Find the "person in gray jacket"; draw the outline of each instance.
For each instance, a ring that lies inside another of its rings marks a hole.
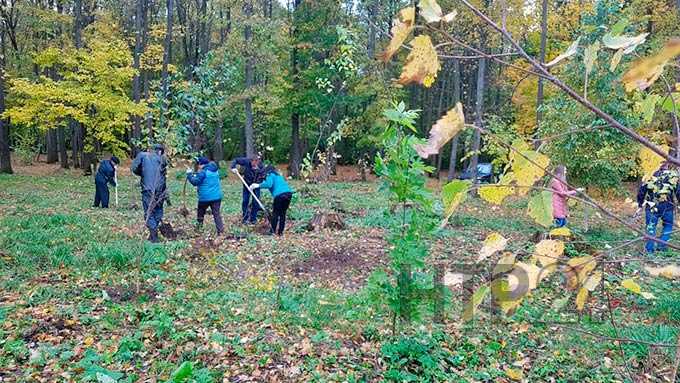
[[[140,152],[134,160],[131,166],[132,173],[140,177],[140,183],[145,222],[149,230],[149,240],[153,243],[159,242],[158,229],[161,223],[163,216],[163,204],[168,198],[168,194],[166,185],[167,165],[167,160],[164,154],[164,149],[163,145],[155,144],[152,149],[146,152]]]

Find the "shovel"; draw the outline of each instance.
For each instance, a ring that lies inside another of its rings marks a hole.
[[[260,207],[267,215],[268,220],[271,222],[271,214],[269,211],[262,203],[252,190],[250,189],[245,181],[239,172],[233,172],[240,180],[244,186],[249,192],[254,199],[258,204]]]
[[[117,168],[118,167],[114,167],[114,180],[115,186],[114,190],[115,198],[115,203],[117,209],[119,206],[118,187]]]

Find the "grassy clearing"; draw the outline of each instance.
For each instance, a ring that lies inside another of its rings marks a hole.
[[[658,299],[648,300],[614,288],[609,296],[595,293],[582,315],[573,310],[574,292],[564,290],[560,276],[555,275],[510,317],[493,316],[494,308],[487,305],[473,323],[460,325],[461,301],[476,282],[451,291],[452,304],[444,309],[445,323],[434,326],[430,311],[407,337],[392,337],[387,314],[375,301],[367,282],[371,272],[388,264],[382,230],[392,215],[385,213],[389,205],[375,183],[295,184],[296,195],[290,215],[292,228],[284,239],[259,236],[256,228],[239,226],[240,188],[232,179],[224,182],[223,214],[228,225],[228,238],[215,241],[209,220],[203,233],[195,233],[192,223],[176,213],[182,204],[182,182],[173,179],[170,184],[174,206],[166,210],[166,220],[185,233],[178,240],[157,245],[146,244],[135,180],[129,176],[121,176],[120,207],[105,211],[90,208],[93,191],[91,180],[71,173],[48,176],[0,176],[0,375],[4,381],[116,381],[125,382],[190,378],[197,382],[246,381],[508,381],[507,368],[521,369],[526,381],[627,381],[631,376],[661,379],[670,372],[673,349],[636,344],[615,344],[573,330],[656,343],[674,343],[680,327],[680,299],[677,282],[648,278],[640,268],[655,259],[607,265],[607,283],[615,287],[622,279],[633,277]],[[525,202],[518,200],[503,208],[490,208],[472,199],[433,243],[430,264],[448,268],[473,260],[487,234],[496,230],[511,240],[509,247],[521,259],[530,256],[538,229],[524,216]],[[575,257],[614,245],[634,236],[604,223],[590,212],[588,231],[576,224],[579,240],[569,244],[566,253]],[[308,234],[303,227],[318,209],[339,212],[349,225],[347,231]],[[635,247],[611,257],[640,257]],[[583,212],[577,208],[573,222],[583,222]],[[194,191],[189,189],[188,208],[194,206]],[[609,319],[608,304],[613,306],[614,328]]]

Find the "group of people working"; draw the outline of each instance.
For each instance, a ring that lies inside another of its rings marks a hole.
[[[650,254],[656,251],[665,251],[673,230],[675,208],[680,199],[680,188],[678,184],[680,176],[677,170],[671,167],[670,163],[664,162],[656,172],[648,179],[643,180],[638,190],[637,199],[638,208],[635,214],[637,216],[643,209],[645,213],[645,231],[648,236],[645,245],[645,251]],[[566,167],[559,165],[555,170],[550,186],[553,194],[552,202],[554,223],[554,227],[563,227],[567,224],[568,210],[568,198],[574,196],[584,189],[570,189],[567,184],[566,177]],[[663,223],[661,236],[657,239],[657,229],[659,222]]]
[[[294,193],[283,176],[271,165],[265,166],[259,156],[235,158],[231,164],[231,171],[243,180],[242,203],[242,223],[247,224],[255,224],[260,210],[260,189],[269,189],[273,198],[273,211],[269,218],[271,226],[270,234],[283,235],[285,229],[286,215]],[[139,153],[133,161],[131,167],[132,173],[140,177],[140,183],[145,220],[149,233],[149,242],[159,242],[158,231],[163,218],[163,204],[169,204],[169,196],[167,188],[167,159],[164,154],[164,147],[158,143],[148,151]],[[195,160],[194,169],[187,168],[186,173],[186,180],[197,188],[198,201],[196,211],[197,226],[201,227],[208,209],[211,210],[218,235],[224,234],[224,225],[221,215],[221,203],[223,196],[218,164],[205,157],[200,157]],[[116,168],[121,162],[113,155],[110,159],[101,161],[95,180],[95,207],[108,208],[109,202],[108,183],[116,187]]]

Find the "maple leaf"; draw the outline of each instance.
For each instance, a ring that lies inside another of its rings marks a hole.
[[[504,249],[507,244],[508,240],[500,234],[495,232],[488,235],[484,241],[482,249],[479,251],[479,255],[477,261],[480,262],[495,253]]]
[[[460,132],[464,127],[465,121],[462,104],[459,102],[432,126],[427,143],[414,145],[414,147],[418,153],[423,158],[427,158],[432,155],[438,154],[441,148]]]
[[[391,30],[392,38],[385,50],[380,57],[385,62],[389,61],[401,46],[414,28],[415,16],[415,7],[408,7],[401,10],[398,17],[393,20],[393,25]]]
[[[659,155],[646,146],[641,146],[638,156],[643,175],[642,178],[643,182],[649,180],[652,176],[659,168],[664,161],[663,157]],[[669,147],[666,145],[661,145],[660,148],[663,151],[667,153],[669,151]]]
[[[630,92],[635,89],[645,90],[654,83],[662,73],[668,61],[680,55],[680,39],[676,38],[668,41],[658,53],[652,56],[636,61],[628,70],[622,78],[626,91]]]
[[[406,85],[415,82],[427,87],[431,86],[441,66],[440,65],[436,51],[429,36],[427,35],[419,35],[411,41],[412,49],[407,58],[399,80],[399,84]]]
[[[558,240],[541,240],[536,246],[534,252],[535,252],[534,256],[539,263],[543,266],[549,266],[557,262],[559,258],[563,254],[565,246],[563,242]]]
[[[680,266],[676,265],[669,265],[662,267],[645,267],[645,270],[652,276],[660,276],[669,279],[676,279],[680,278]]]
[[[457,207],[465,200],[468,191],[471,184],[471,180],[455,180],[442,187],[442,198],[445,209],[444,212],[444,216],[440,227],[444,227],[453,213],[454,213]]]
[[[535,194],[529,201],[527,209],[528,215],[535,220],[535,222],[544,227],[549,227],[553,223],[552,206],[552,192],[544,190],[539,193]]]
[[[488,285],[484,284],[479,287],[473,294],[469,301],[466,303],[464,313],[463,311],[462,320],[465,322],[470,321],[474,316],[474,314],[478,307],[482,302],[490,290]]]
[[[565,52],[559,55],[549,62],[544,65],[547,67],[551,67],[556,65],[560,62],[572,56],[577,53],[578,46],[580,41],[580,37],[572,43]]]

